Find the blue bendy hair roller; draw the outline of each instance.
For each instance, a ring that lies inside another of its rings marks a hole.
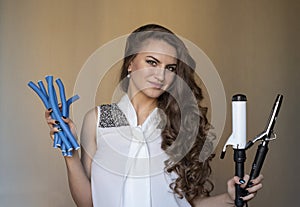
[[[64,127],[63,126],[63,122],[65,122],[61,119],[61,115],[57,101],[57,96],[56,98],[55,90],[53,84],[53,77],[51,76],[47,76],[46,79],[48,85],[49,101],[51,105],[52,111],[52,113],[55,119],[56,120],[58,121],[60,126],[63,130],[68,130]],[[57,132],[68,150],[73,150],[73,149],[68,139],[62,131],[58,131],[60,132]]]
[[[67,102],[67,108],[66,117],[69,117],[69,111],[70,105],[74,102],[79,99],[79,96],[78,95],[74,95],[74,96],[68,99]]]
[[[56,82],[59,88],[60,95],[62,106],[62,115],[63,117],[67,117],[67,102],[66,100],[64,87],[62,82],[59,78],[55,80],[57,81]]]
[[[59,133],[55,133],[54,135],[54,139],[53,146],[55,148],[61,148],[61,140],[58,134]]]
[[[44,104],[46,108],[46,109],[50,110],[51,108],[50,104],[49,103],[48,98],[42,91],[42,90],[31,81],[28,84],[28,86],[34,90],[40,98]]]
[[[53,84],[53,76],[48,76],[47,75],[46,80],[48,84],[49,101],[52,107],[53,112],[55,117],[57,121],[59,121],[61,127],[63,131],[57,133],[61,134],[65,134],[67,136],[61,136],[62,139],[66,146],[67,150],[68,151],[69,151],[73,150],[73,146],[75,150],[76,150],[80,148],[76,140],[71,132],[69,128],[62,119],[62,115],[59,109],[59,107],[56,98],[55,90]],[[63,103],[67,104],[66,103],[65,99],[62,103]],[[61,84],[62,90],[64,90],[62,85]],[[62,96],[61,99],[63,98]]]
[[[58,103],[57,95],[55,89],[53,85],[53,76],[48,76],[45,78],[47,83],[48,95],[44,85],[42,81],[38,81],[38,86],[31,81],[28,84],[29,87],[35,91],[42,101],[44,105],[48,110],[52,109],[51,118],[56,120],[60,123],[53,127],[58,127],[61,131],[54,134],[54,139],[53,148],[60,148],[62,152],[63,156],[72,156],[72,149],[78,150],[80,147],[75,138],[71,132],[69,126],[65,123],[61,117],[68,118],[69,114],[70,105],[74,102],[80,98],[76,95],[66,100],[65,91],[64,86],[60,78],[56,79],[56,83],[59,89],[60,98],[61,102],[61,111]]]
[[[38,81],[38,86],[36,85],[31,81],[28,84],[28,86],[34,90],[38,95],[41,99],[45,106],[48,110],[52,109],[52,108],[49,102],[49,97],[47,93],[44,85],[42,81]],[[54,142],[53,147],[55,148],[59,148],[61,145],[61,139],[56,132],[54,135]],[[52,119],[55,119],[52,113],[51,115]],[[56,127],[58,127],[58,125],[53,126]]]
[[[45,98],[46,96],[48,101],[48,96],[44,85],[42,81],[38,81],[38,85],[40,89],[45,96]],[[48,103],[49,105],[49,100]]]

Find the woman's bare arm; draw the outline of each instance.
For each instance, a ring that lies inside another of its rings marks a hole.
[[[74,151],[72,157],[64,157],[67,169],[68,178],[70,191],[73,199],[78,207],[93,207],[91,189],[90,176],[92,157],[95,151],[96,147],[96,117],[95,110],[90,110],[86,115],[84,119],[83,124],[81,136],[81,160],[78,151]],[[59,130],[53,127],[55,120],[51,119],[50,115],[51,111],[46,111],[45,116],[48,124],[50,128],[50,135],[53,140],[53,134]],[[75,125],[68,117],[67,119],[63,119],[69,126],[74,136],[77,138],[76,129]]]
[[[241,184],[239,178],[235,176],[227,182],[227,193],[222,194],[215,196],[207,197],[197,198],[192,201],[192,206],[195,207],[204,207],[202,206],[209,207],[234,207],[235,193],[235,184]],[[248,201],[254,198],[258,190],[262,189],[262,183],[263,177],[261,174],[260,176],[253,180],[252,179],[253,186],[249,188],[245,189],[250,193],[248,195],[242,198],[243,200]],[[245,187],[249,177],[247,174],[244,178],[245,182],[246,183],[240,186]]]

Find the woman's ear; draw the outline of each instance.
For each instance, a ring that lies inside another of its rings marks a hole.
[[[132,72],[132,60],[129,64],[128,68],[127,69],[128,73]]]

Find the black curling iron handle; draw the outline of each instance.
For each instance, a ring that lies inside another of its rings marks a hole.
[[[235,175],[239,177],[239,178],[243,178],[244,176],[244,163],[246,159],[246,154],[244,149],[234,149],[234,153],[235,169]],[[246,194],[244,189],[238,184],[236,184],[235,187],[236,187],[235,204],[236,207],[243,207],[245,203],[245,202],[241,197],[245,196]]]
[[[267,142],[263,142],[263,143],[259,145],[257,151],[254,161],[252,165],[252,168],[250,174],[249,182],[247,183],[247,187],[251,187],[251,180],[252,180],[258,177],[262,168],[263,164],[267,154],[268,150],[268,144]]]

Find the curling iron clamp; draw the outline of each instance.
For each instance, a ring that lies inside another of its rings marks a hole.
[[[278,94],[274,104],[266,127],[264,131],[258,135],[252,140],[246,144],[246,103],[247,99],[245,95],[239,94],[233,96],[232,101],[232,133],[226,143],[224,147],[221,155],[221,159],[223,159],[225,155],[227,145],[232,145],[234,150],[235,171],[235,175],[241,178],[245,177],[244,176],[244,163],[246,159],[246,151],[257,141],[261,140],[262,142],[258,147],[252,166],[248,183],[247,182],[246,188],[251,187],[251,180],[255,179],[259,174],[262,168],[266,155],[268,151],[268,145],[269,141],[276,139],[276,135],[273,131],[275,123],[276,122],[283,98],[283,95]],[[235,206],[239,207],[243,207],[247,203],[240,198],[247,195],[246,191],[238,185],[236,183],[236,193]]]
[[[263,142],[267,142],[276,139],[276,135],[273,131],[275,123],[277,119],[280,108],[282,103],[283,97],[282,95],[278,94],[274,104],[266,127],[264,131],[258,135],[252,140],[247,143],[246,148],[247,149],[248,149],[257,141],[262,140]]]

